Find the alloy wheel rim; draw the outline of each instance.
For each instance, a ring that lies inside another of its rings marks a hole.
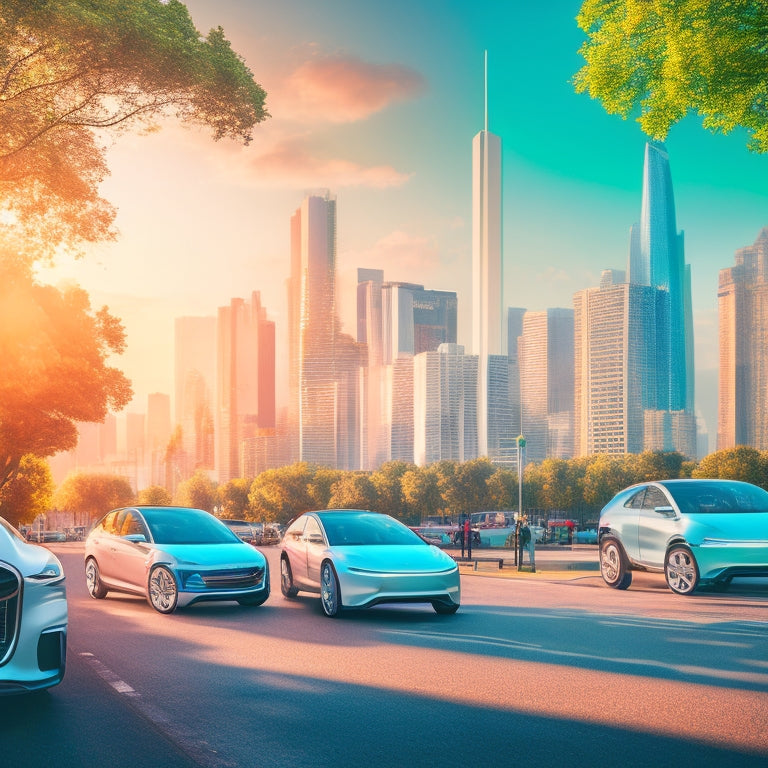
[[[695,573],[691,557],[681,550],[674,550],[668,555],[667,566],[668,580],[671,588],[682,593],[692,591],[695,579]]]
[[[336,601],[336,587],[334,578],[330,568],[327,564],[323,566],[322,575],[321,595],[322,601],[327,613],[333,613]]]
[[[605,547],[601,559],[601,564],[602,572],[609,581],[614,581],[618,578],[619,564],[618,549],[612,544]]]
[[[95,593],[97,581],[97,570],[94,562],[90,560],[86,569],[86,580],[88,589],[91,594]]]
[[[171,606],[175,597],[176,589],[172,579],[165,569],[159,568],[154,572],[150,581],[150,594],[153,604],[164,610],[168,610]]]

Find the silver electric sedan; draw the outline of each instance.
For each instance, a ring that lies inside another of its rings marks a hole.
[[[319,594],[323,610],[328,617],[336,617],[343,608],[366,608],[381,603],[406,602],[430,603],[438,614],[454,614],[460,606],[460,576],[456,562],[437,547],[428,543],[403,524],[386,514],[361,510],[328,510],[303,513],[289,525],[283,537],[280,559],[282,593],[289,598],[295,597],[300,590]]]
[[[14,527],[0,517],[0,695],[26,692],[48,688],[60,684],[65,672],[68,615],[63,568],[55,555],[43,547],[27,543]]]
[[[85,574],[88,591],[93,598],[103,599],[111,590],[145,596],[154,610],[166,614],[199,601],[234,601],[247,606],[259,606],[269,597],[270,587],[268,564],[263,554],[244,542],[221,521],[203,510],[180,507],[137,506],[113,510],[99,521],[87,537],[85,544]]]
[[[625,589],[631,584],[633,569],[664,573],[669,589],[679,594],[691,594],[701,584],[725,585],[738,576],[768,576],[768,491],[745,482],[715,479],[680,479],[638,484],[619,492],[601,511],[598,529],[601,573],[605,582],[614,588]]]

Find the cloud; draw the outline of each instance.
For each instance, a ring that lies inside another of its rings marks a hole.
[[[549,266],[544,272],[537,275],[538,279],[543,282],[567,282],[571,280],[570,276],[564,270]]]
[[[336,55],[312,59],[302,64],[289,75],[286,80],[270,93],[270,111],[274,118],[316,122],[346,123],[362,120],[394,103],[412,98],[425,91],[426,83],[420,73],[395,64],[382,65],[366,62],[356,57]]]
[[[240,156],[240,174],[246,174],[250,182],[259,186],[277,186],[301,189],[324,187],[335,189],[362,187],[381,189],[401,186],[409,180],[410,174],[403,173],[388,165],[364,165],[347,159],[321,156],[312,152],[308,144],[301,138],[279,140],[265,147],[260,154],[253,154],[254,148]]]

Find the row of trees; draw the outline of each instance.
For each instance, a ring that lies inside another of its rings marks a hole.
[[[456,518],[462,514],[488,510],[517,510],[519,487],[516,472],[494,466],[485,458],[462,463],[443,461],[423,468],[400,461],[388,462],[374,472],[342,471],[300,463],[266,471],[254,478],[238,478],[217,486],[202,471],[180,484],[174,496],[161,486],[152,486],[135,494],[126,478],[102,474],[73,474],[54,490],[46,462],[27,455],[15,479],[0,489],[0,511],[14,524],[27,523],[51,507],[76,514],[75,524],[87,525],[112,508],[132,503],[193,506],[227,517],[284,523],[303,510],[328,508],[369,508],[388,513],[409,524],[418,524],[429,515]],[[523,479],[523,510],[544,516],[565,514],[583,524],[595,519],[600,510],[620,489],[638,482],[686,477],[713,477],[743,480],[768,489],[768,453],[744,446],[712,453],[699,463],[688,461],[678,452],[648,452],[615,456],[603,454],[569,460],[549,459],[526,467]]]

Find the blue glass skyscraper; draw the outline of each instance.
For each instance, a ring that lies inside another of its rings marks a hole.
[[[643,407],[649,411],[694,413],[693,342],[690,267],[684,262],[684,240],[682,232],[677,232],[674,199],[668,153],[662,143],[648,142],[645,148],[641,216],[640,223],[631,228],[628,278],[631,283],[650,286],[658,290],[653,315],[644,319],[646,352],[649,356],[649,376],[643,388]]]

